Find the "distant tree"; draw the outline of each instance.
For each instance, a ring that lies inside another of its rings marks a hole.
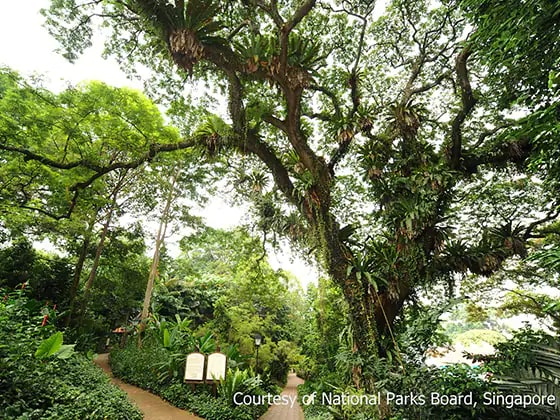
[[[65,249],[76,259],[72,283],[69,289],[69,309],[66,321],[68,325],[76,311],[74,302],[80,291],[80,283],[84,280],[81,312],[84,313],[88,295],[94,284],[107,240],[124,213],[146,216],[160,211],[161,203],[166,195],[165,159],[152,154],[151,149],[155,143],[166,143],[169,148],[180,139],[178,130],[166,125],[157,107],[138,92],[127,89],[113,88],[97,81],[66,89],[59,94],[55,94],[7,69],[0,70],[0,88],[3,93],[0,99],[0,134],[3,144],[0,158],[4,163],[0,169],[0,194],[3,213],[0,218],[13,237],[24,235],[34,238],[48,238],[60,249]],[[176,182],[176,193],[192,199],[201,196],[194,185],[205,175],[203,166],[199,165],[194,169],[186,167]],[[172,209],[176,218],[184,221],[189,218],[186,204],[182,202],[174,205]],[[187,160],[194,157],[183,152],[182,156]]]

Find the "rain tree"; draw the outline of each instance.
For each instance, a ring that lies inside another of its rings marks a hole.
[[[506,8],[500,16],[471,7],[475,2],[392,1],[379,17],[373,1],[299,1],[122,0],[54,1],[46,12],[48,29],[60,41],[62,52],[72,61],[89,45],[97,22],[110,32],[105,53],[116,56],[128,71],[149,67],[156,75],[147,85],[150,91],[168,99],[183,97],[185,79],[196,88],[206,83],[217,99],[226,98],[228,115],[211,115],[184,141],[172,144],[152,144],[147,154],[204,143],[209,154],[231,154],[231,180],[238,193],[254,201],[263,230],[286,236],[315,255],[345,296],[351,316],[355,350],[365,357],[377,354],[408,303],[413,304],[420,289],[457,281],[456,273],[492,274],[512,255],[525,253],[527,242],[541,225],[557,217],[556,202],[544,194],[531,213],[515,220],[491,219],[467,239],[462,237],[466,218],[457,210],[465,196],[462,189],[498,170],[507,179],[526,173],[528,159],[538,148],[540,137],[528,128],[531,106],[522,118],[515,118],[516,101],[505,100],[496,70],[514,79],[520,75],[512,61],[488,61],[495,54],[484,39],[485,26],[477,18],[501,19],[504,28],[521,32],[528,43],[504,40],[505,52],[519,50],[509,58],[527,53],[527,61],[545,58],[546,48],[528,48],[532,45],[542,46],[535,35],[538,19],[519,27],[505,15],[532,7]],[[511,90],[524,89],[529,96],[543,92],[543,79],[533,77],[534,64],[528,66],[529,77],[507,87]],[[556,24],[543,45],[559,38]],[[539,133],[558,120],[554,112]],[[551,71],[551,60],[544,61],[545,72]],[[550,5],[552,23],[559,17]],[[26,154],[27,159],[40,160],[41,156]],[[478,26],[483,36],[472,38]]]
[[[94,82],[68,88],[57,95],[34,83],[25,80],[13,71],[4,68],[0,73],[0,105],[2,112],[0,119],[0,135],[2,142],[0,177],[0,191],[2,211],[1,221],[12,236],[29,235],[34,238],[47,238],[76,258],[73,279],[69,294],[69,324],[81,281],[85,278],[82,314],[88,301],[87,296],[95,281],[106,245],[116,244],[119,221],[125,213],[130,217],[159,213],[167,195],[166,188],[168,163],[164,155],[156,157],[151,149],[155,143],[164,143],[171,149],[180,141],[179,131],[166,124],[160,112],[153,103],[136,91],[110,87],[102,83]],[[200,195],[195,185],[204,175],[203,164],[183,171],[178,176],[175,190],[186,199],[194,200]],[[183,201],[170,208],[178,220],[187,221],[189,203]],[[185,161],[198,157],[188,151],[182,151],[181,158]]]

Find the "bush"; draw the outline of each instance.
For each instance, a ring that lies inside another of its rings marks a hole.
[[[223,396],[214,397],[207,387],[197,387],[194,393],[189,384],[176,383],[166,387],[162,392],[161,396],[177,407],[189,410],[208,420],[252,420],[261,416],[267,410],[267,406],[232,406],[231,401]]]
[[[267,393],[261,382],[244,371],[229,372],[228,378],[219,386],[219,395],[214,398],[209,385],[197,385],[193,391],[190,385],[183,383],[182,377],[172,376],[162,380],[160,367],[165,365],[172,355],[170,350],[163,347],[161,340],[149,338],[144,341],[143,346],[140,350],[133,342],[122,349],[115,349],[111,352],[110,361],[114,375],[130,383],[153,392],[157,394],[177,407],[191,411],[208,420],[250,420],[260,417],[267,409],[267,405],[247,406],[235,406],[231,398],[232,392],[239,390],[257,395]]]
[[[359,395],[361,391],[356,391],[352,386],[334,385],[339,382],[334,376],[313,382],[309,381],[297,388],[301,397],[317,391],[318,399],[314,405],[303,406],[306,419],[320,420],[333,419],[372,419],[389,418],[394,420],[403,419],[442,419],[455,420],[472,419],[495,419],[538,420],[548,418],[558,418],[557,413],[551,413],[551,407],[543,406],[528,407],[516,406],[509,408],[505,405],[483,405],[483,393],[488,392],[499,393],[497,384],[484,378],[484,369],[472,367],[460,364],[447,366],[443,369],[431,368],[420,365],[407,364],[403,367],[396,367],[382,359],[373,363],[371,367],[375,372],[376,379],[374,395],[380,392],[382,396],[389,392],[402,396],[423,396],[426,404],[407,404],[394,401],[388,407],[383,400],[380,405],[373,405],[362,406],[349,404],[337,406],[329,406],[321,405],[321,394],[330,392],[334,394]],[[477,406],[465,404],[465,400],[446,405],[430,399],[432,392],[444,396],[467,396],[471,394],[473,403],[478,402]],[[517,393],[531,393],[518,388]]]
[[[110,364],[114,375],[129,383],[133,384],[141,388],[158,393],[163,386],[162,381],[159,380],[158,364],[164,363],[169,359],[169,355],[167,351],[156,343],[149,341],[145,341],[141,349],[132,343],[121,349],[114,348],[110,354]]]
[[[476,344],[487,343],[493,346],[506,341],[506,338],[500,332],[492,330],[484,329],[473,329],[460,334],[455,338],[455,341],[465,346]]]
[[[126,394],[110,383],[109,378],[84,354],[67,352],[63,354],[35,353],[46,337],[54,337],[60,341],[61,333],[54,334],[55,328],[48,321],[56,319],[56,314],[40,303],[26,298],[23,291],[10,292],[1,289],[0,294],[3,298],[0,302],[0,418],[7,419],[23,418],[28,419],[141,419],[143,414],[126,399]]]

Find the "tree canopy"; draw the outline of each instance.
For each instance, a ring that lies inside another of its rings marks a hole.
[[[225,100],[228,112],[209,114],[179,140],[133,134],[120,142],[119,159],[92,166],[86,156],[60,161],[50,160],[48,151],[37,151],[12,132],[1,135],[0,150],[19,153],[26,164],[44,163],[53,170],[85,166],[90,179],[120,167],[134,167],[160,153],[203,145],[208,156],[227,156],[230,170],[227,178],[239,196],[253,201],[261,230],[287,237],[300,248],[313,253],[342,292],[348,304],[356,352],[365,356],[385,352],[394,326],[403,316],[403,307],[419,305],[417,297],[423,289],[443,299],[443,288],[451,295],[461,274],[471,273],[487,276],[497,271],[509,257],[526,255],[528,242],[539,233],[539,228],[558,217],[557,198],[531,178],[542,168],[553,181],[557,148],[553,140],[558,127],[557,52],[559,12],[552,1],[519,2],[519,9],[500,1],[391,1],[379,18],[373,1],[303,1],[131,0],[53,1],[45,13],[50,32],[59,40],[63,53],[72,61],[89,46],[97,22],[107,31],[106,54],[115,56],[130,73],[145,65],[155,74],[147,87],[151,93],[169,101],[176,116],[193,114],[183,95],[184,83],[208,84],[216,101]],[[500,200],[507,203],[532,181],[541,193],[530,214],[496,213],[481,205],[474,221],[469,219],[469,189],[494,175],[514,188],[509,196],[498,185],[473,205]],[[369,383],[357,374],[355,384],[370,387]]]

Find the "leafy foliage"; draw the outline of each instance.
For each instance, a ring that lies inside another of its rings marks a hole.
[[[247,234],[245,230],[240,228],[230,231],[207,228],[195,234],[182,239],[181,244],[183,253],[169,265],[168,280],[156,288],[155,309],[169,317],[178,314],[193,319],[193,331],[198,327],[201,337],[212,335],[217,344],[229,343],[239,350],[241,365],[246,359],[253,363],[254,347],[252,335],[258,331],[267,338],[258,353],[262,366],[267,366],[267,373],[280,382],[285,382],[290,364],[296,363],[298,356],[296,345],[300,341],[299,319],[301,303],[288,273],[276,272],[264,260],[265,254],[261,243]]]
[[[473,344],[478,344],[482,342],[488,343],[494,346],[507,340],[505,338],[501,333],[491,330],[477,329],[473,329],[460,334],[455,338],[456,342],[460,343],[466,346]]]
[[[63,347],[63,332],[56,332],[51,324],[42,325],[43,316],[41,312],[42,304],[26,297],[24,290],[12,291],[1,289],[0,294],[4,297],[0,303],[0,413],[0,417],[7,419],[25,418],[34,419],[80,418],[87,419],[142,419],[142,414],[126,398],[125,394],[114,386],[100,369],[94,365],[90,357],[71,351],[72,345]],[[56,314],[51,312],[51,316],[55,318]]]
[[[560,411],[560,406],[558,398],[560,394],[560,366],[559,362],[560,348],[557,338],[544,333],[534,331],[527,327],[515,333],[512,339],[497,345],[498,352],[494,355],[489,357],[480,357],[487,362],[487,369],[496,375],[494,382],[503,391],[513,393],[524,393],[540,395],[555,395],[556,401],[553,407],[543,407],[550,410],[556,409],[556,417]]]
[[[500,87],[498,92],[506,100],[527,104],[536,104],[547,99],[549,95],[548,83],[550,72],[557,68],[560,51],[558,46],[560,39],[560,15],[555,1],[545,0],[534,0],[518,4],[518,8],[501,1],[493,0],[476,1],[472,0],[461,0],[457,3],[466,10],[477,26],[472,41],[481,57],[490,67],[489,76],[494,84]]]
[[[37,299],[46,300],[58,305],[60,310],[66,309],[69,302],[69,288],[71,281],[71,261],[67,258],[63,258],[55,255],[37,251],[27,239],[21,238],[9,246],[0,249],[0,286],[13,288],[20,287],[24,282],[28,285],[31,295]]]
[[[161,366],[168,364],[173,354],[163,347],[159,341],[147,339],[143,341],[143,346],[141,350],[135,345],[129,345],[122,349],[114,349],[111,353],[110,361],[114,374],[126,381],[160,395],[174,405],[192,411],[209,420],[228,420],[245,419],[249,420],[264,413],[266,406],[235,406],[231,397],[236,390],[243,389],[258,394],[266,392],[261,388],[262,383],[259,378],[253,378],[247,371],[229,370],[225,380],[218,385],[219,394],[217,398],[212,395],[209,388],[204,386],[199,386],[193,391],[188,384],[183,383],[183,371],[178,375],[170,375],[167,380],[161,382]],[[180,362],[184,369],[185,353],[181,352]]]

